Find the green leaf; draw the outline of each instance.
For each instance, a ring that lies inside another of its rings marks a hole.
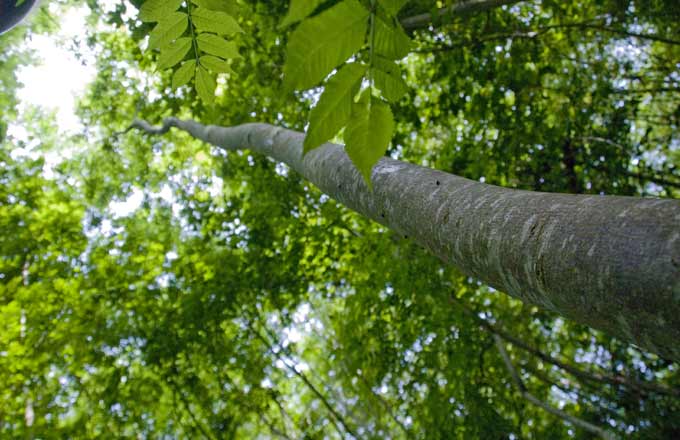
[[[291,0],[289,9],[287,14],[279,26],[282,28],[286,27],[303,19],[309,16],[324,0]]]
[[[210,70],[216,73],[233,73],[233,71],[227,62],[215,56],[210,55],[200,56],[200,64]]]
[[[353,100],[358,91],[361,84],[361,80],[367,69],[365,65],[357,63],[352,63],[344,66],[329,80],[316,106],[312,109],[309,120],[310,124],[309,129],[304,141],[304,154],[332,138],[340,129],[346,125],[351,113]]]
[[[378,2],[383,8],[387,13],[394,17],[409,0],[378,0]]]
[[[386,24],[381,18],[376,19],[375,36],[375,45],[374,49],[376,53],[390,59],[397,60],[406,56],[409,52],[411,48],[411,42],[409,38],[405,33],[399,24]]]
[[[216,86],[215,78],[203,67],[199,66],[196,72],[196,90],[200,98],[207,103],[212,103],[215,97],[214,94]]]
[[[140,20],[148,22],[160,21],[177,10],[184,0],[148,0],[141,6],[139,16]]]
[[[188,83],[195,75],[195,70],[196,62],[194,59],[185,61],[179,69],[177,69],[173,75],[172,82],[172,86],[174,90]]]
[[[373,62],[373,77],[375,82],[375,86],[380,89],[384,97],[389,101],[394,102],[398,102],[404,94],[408,92],[408,86],[402,77],[400,67],[392,61],[381,57],[375,56]]]
[[[227,59],[234,58],[241,58],[235,43],[227,41],[223,38],[213,34],[206,33],[198,34],[197,41],[199,49],[207,53]]]
[[[190,0],[196,5],[210,10],[221,11],[226,13],[232,16],[238,15],[240,9],[238,5],[235,0]]]
[[[163,69],[172,67],[181,61],[189,51],[192,45],[192,40],[188,37],[183,37],[168,45],[161,48],[158,60],[158,65],[159,69]]]
[[[364,42],[369,12],[356,0],[345,0],[320,14],[301,23],[292,34],[287,47],[287,58],[284,68],[284,83],[287,90],[298,89],[307,89],[316,85],[330,73],[333,69],[359,50]]]
[[[188,26],[188,18],[187,14],[179,12],[175,12],[163,18],[149,34],[149,49],[155,49],[167,45],[174,40],[182,35]]]
[[[367,185],[371,188],[371,172],[372,168],[384,154],[391,139],[394,128],[393,117],[389,106],[381,100],[372,97],[368,88],[362,95],[359,101],[353,105],[352,112],[344,133],[347,154],[365,179]]]
[[[243,31],[234,18],[230,15],[224,12],[211,10],[200,7],[192,11],[191,17],[194,24],[199,31],[213,32],[220,35],[232,35]]]

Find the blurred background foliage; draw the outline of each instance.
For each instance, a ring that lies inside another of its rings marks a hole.
[[[277,27],[288,8],[288,0],[240,0],[241,60],[232,66],[237,74],[219,83],[217,102],[207,107],[190,88],[170,89],[171,73],[155,71],[153,53],[142,50],[148,26],[134,19],[139,1],[68,1],[42,6],[29,23],[0,37],[0,226],[0,438],[428,438],[592,438],[592,434],[524,399],[493,342],[499,335],[528,392],[545,403],[621,436],[647,439],[680,438],[680,378],[677,365],[601,333],[514,300],[446,266],[409,241],[341,207],[285,167],[262,156],[218,151],[177,132],[159,138],[123,132],[134,115],[153,121],[172,115],[224,126],[256,121],[302,130],[316,93],[284,93],[281,88],[286,33]],[[389,155],[493,184],[536,191],[676,197],[680,194],[680,7],[676,0],[523,1],[475,15],[441,17],[428,28],[411,30],[415,50],[400,63],[411,91],[393,109],[398,125]],[[37,107],[17,111],[17,90],[23,86],[18,68],[36,61],[23,42],[35,35],[54,32],[63,14],[84,4],[91,12],[80,39],[96,54],[96,76],[77,106],[82,125],[74,134],[61,132],[52,114]],[[402,17],[433,11],[431,1],[413,0],[401,12]],[[45,160],[53,151],[63,152],[61,160]],[[134,198],[132,210],[119,208]],[[18,137],[12,124],[27,132]]]

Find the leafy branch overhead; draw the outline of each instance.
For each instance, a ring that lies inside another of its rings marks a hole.
[[[317,104],[310,113],[309,128],[304,144],[304,151],[308,152],[333,138],[345,126],[344,139],[347,153],[370,187],[371,168],[384,154],[392,136],[394,121],[387,102],[396,102],[408,91],[399,68],[394,62],[406,56],[410,49],[410,40],[396,19],[396,14],[407,1],[401,0],[372,0],[365,5],[356,0],[345,0],[307,19],[321,3],[317,1],[292,0],[288,15],[284,19],[282,27],[303,20],[289,38],[286,65],[284,69],[284,84],[289,89],[303,90],[317,86],[327,78]],[[352,62],[338,68],[351,58]]]
[[[299,23],[289,38],[286,63],[284,67],[284,88],[289,91],[309,89],[323,84],[324,89],[310,114],[308,131],[304,146],[305,154],[330,140],[345,128],[344,139],[347,153],[370,187],[371,168],[384,155],[392,136],[394,122],[388,103],[396,103],[408,90],[396,61],[407,55],[410,49],[410,40],[395,17],[407,0],[343,0],[325,9],[323,0],[292,0],[288,13],[281,23],[281,29]],[[193,80],[198,94],[206,102],[213,101],[216,84],[215,75],[232,72],[229,61],[240,56],[235,43],[225,38],[242,31],[233,15],[238,8],[234,0],[169,0],[148,0],[141,8],[140,19],[158,23],[149,36],[149,49],[159,50],[158,65],[160,69],[175,68],[172,84],[175,89]]]
[[[234,74],[229,62],[240,57],[236,43],[226,38],[243,32],[233,14],[239,10],[234,0],[148,0],[142,5],[139,16],[142,21],[158,22],[149,35],[148,49],[159,51],[157,62],[159,69],[174,69],[172,80],[172,88],[178,88],[193,81],[197,93],[202,100],[209,103],[213,101],[216,87],[216,76],[221,73]]]

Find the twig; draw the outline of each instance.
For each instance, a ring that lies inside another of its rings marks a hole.
[[[205,438],[210,440],[214,440],[214,437],[208,433],[199,421],[191,409],[190,404],[186,398],[182,393],[177,384],[171,379],[167,377],[167,380],[171,385],[174,391],[179,397],[182,403],[193,422],[195,427],[198,429]]]
[[[472,310],[458,299],[452,296],[451,299],[459,305],[465,310],[485,329],[495,335],[499,336],[514,345],[521,348],[544,361],[556,366],[579,378],[591,381],[604,383],[622,386],[626,386],[638,392],[645,394],[654,393],[680,397],[680,388],[672,388],[653,383],[637,381],[631,378],[619,375],[615,376],[601,373],[584,371],[572,365],[557,359],[535,348],[523,341],[513,336],[479,316]]]
[[[494,340],[507,369],[508,369],[514,383],[523,397],[533,404],[542,408],[548,412],[576,426],[583,428],[589,432],[608,440],[613,440],[617,438],[610,432],[604,429],[556,408],[537,398],[528,392],[517,371],[514,367],[506,350],[503,345],[503,341],[500,336],[493,334]]]
[[[256,330],[250,322],[247,323],[248,327],[254,335],[264,343],[279,360],[283,363],[286,368],[302,380],[305,385],[320,399],[323,404],[333,417],[329,419],[341,437],[344,437],[343,432],[337,424],[335,420],[336,420],[341,424],[345,431],[354,437],[358,437],[349,426],[342,416],[335,409],[325,397],[309,380],[306,375],[297,369],[294,365],[290,365],[280,354],[272,349],[272,344],[260,332]],[[274,343],[278,348],[278,344]]]

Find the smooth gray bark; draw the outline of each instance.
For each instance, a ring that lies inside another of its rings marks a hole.
[[[249,149],[285,163],[342,204],[414,240],[448,263],[494,287],[527,303],[536,305],[633,343],[669,359],[680,361],[680,201],[669,199],[557,194],[506,189],[473,181],[447,173],[387,158],[381,159],[372,171],[373,191],[369,190],[341,146],[328,143],[302,157],[304,134],[265,124],[249,124],[233,127],[204,126],[196,122],[167,118],[162,128],[153,128],[143,121],[136,121],[132,126],[156,134],[165,133],[172,126],[182,129],[199,139],[228,150]]]

